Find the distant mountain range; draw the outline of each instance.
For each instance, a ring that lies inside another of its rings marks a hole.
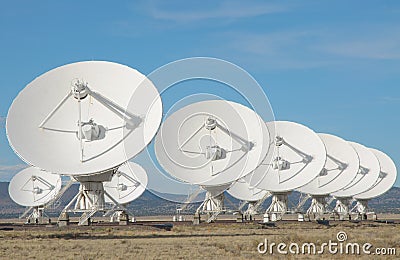
[[[129,204],[128,208],[137,216],[173,215],[176,213],[176,209],[181,204],[172,201],[186,201],[187,195],[164,194],[153,192],[147,190],[136,200]],[[394,187],[383,195],[370,201],[369,205],[371,209],[378,213],[400,213],[400,188]],[[19,205],[12,201],[8,193],[8,182],[0,182],[0,218],[8,218],[17,217],[23,213],[26,208]],[[79,184],[74,184],[65,192],[56,208],[52,208],[45,211],[50,215],[57,215],[63,208],[73,197],[78,192]],[[226,193],[224,198],[226,198],[225,205],[227,208],[234,209],[240,205],[240,201],[232,197]],[[290,204],[296,204],[299,202],[301,193],[293,192],[289,197]],[[190,205],[183,214],[193,214],[200,204],[199,202]],[[265,209],[271,201],[271,197],[264,202],[262,209]],[[310,204],[309,200],[304,206],[306,209]],[[204,192],[197,197],[204,197]]]

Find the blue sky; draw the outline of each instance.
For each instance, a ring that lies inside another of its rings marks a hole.
[[[109,1],[16,1],[2,1],[0,12],[0,84],[1,88],[0,101],[0,180],[7,180],[20,168],[22,163],[9,147],[5,133],[4,122],[10,104],[21,89],[36,77],[52,68],[71,62],[86,60],[107,60],[129,65],[146,74],[167,63],[179,59],[197,56],[206,56],[220,58],[234,63],[246,70],[260,83],[269,98],[277,119],[297,121],[306,125],[318,132],[332,133],[346,139],[379,149],[390,155],[400,170],[399,134],[400,130],[400,1],[192,1],[120,1],[116,4]]]

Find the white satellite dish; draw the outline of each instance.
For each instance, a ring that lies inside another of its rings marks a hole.
[[[259,188],[254,187],[250,187],[250,185],[246,179],[249,179],[248,176],[245,177],[236,181],[231,185],[227,191],[230,195],[237,199],[244,201],[253,202],[261,200],[267,193],[268,195],[268,191],[259,189]]]
[[[28,163],[42,169],[64,175],[69,175],[81,183],[80,191],[65,208],[63,214],[71,211],[84,213],[78,224],[85,224],[97,211],[105,210],[104,190],[103,182],[109,181],[119,166],[137,154],[149,143],[156,133],[162,118],[162,104],[159,94],[151,81],[137,71],[129,67],[115,63],[102,61],[88,61],[65,65],[52,70],[35,79],[20,92],[9,109],[7,120],[7,134],[10,144],[19,157]],[[74,210],[69,210],[75,201]],[[127,139],[130,147],[126,150]]]
[[[314,131],[303,125],[297,123],[285,121],[275,121],[266,123],[268,128],[275,128],[275,138],[271,140],[276,148],[273,152],[274,153],[272,162],[263,163],[253,172],[250,185],[255,187],[273,192],[282,192],[291,191],[308,183],[316,177],[320,172],[325,164],[326,158],[326,150],[323,142]]]
[[[266,190],[262,190],[255,187],[250,187],[249,181],[251,176],[248,175],[236,181],[231,185],[227,191],[231,196],[242,201],[242,204],[238,207],[240,212],[247,202],[248,206],[243,214],[245,218],[251,220],[254,216],[258,214],[258,210],[262,203],[272,194]]]
[[[315,214],[320,215],[325,213],[326,198],[332,193],[344,188],[354,180],[359,170],[360,163],[358,155],[352,146],[346,141],[336,136],[328,134],[318,134],[318,135],[324,143],[327,150],[327,159],[324,167],[318,176],[313,180],[304,186],[297,189],[297,191],[307,194],[313,199],[310,207],[307,212],[309,214]]]
[[[381,195],[387,192],[394,184],[396,180],[397,176],[397,171],[396,167],[394,163],[389,156],[382,152],[378,150],[369,148],[374,154],[377,158],[380,164],[380,172],[378,180],[374,184],[371,188],[364,192],[356,195],[357,196],[352,197],[357,200],[357,211],[362,214],[365,214],[368,208],[368,201]]]
[[[167,118],[160,128],[155,140],[155,150],[158,161],[166,171],[176,178],[185,182],[205,186],[216,186],[230,183],[244,176],[256,168],[264,158],[269,148],[269,133],[261,118],[252,110],[240,104],[222,100],[209,100],[195,103],[182,108]]]
[[[62,182],[60,176],[56,174],[52,174],[38,169],[34,167],[30,167],[21,171],[14,176],[10,182],[9,187],[9,194],[12,200],[18,204],[24,206],[29,207],[34,210],[28,218],[36,221],[43,216],[43,210],[45,205],[55,198],[58,192],[60,191]]]
[[[250,185],[254,187],[272,192],[273,196],[272,203],[265,214],[272,214],[272,220],[279,219],[287,210],[287,196],[291,191],[308,183],[318,176],[325,164],[326,160],[326,152],[325,145],[315,132],[303,125],[297,123],[285,121],[275,121],[266,123],[269,130],[275,128],[275,135],[271,141],[275,149],[270,151],[273,153],[271,162],[269,159],[261,164],[252,174]]]
[[[131,162],[127,162],[119,168],[112,178],[111,182],[105,182],[104,185],[105,192],[109,195],[116,201],[120,204],[126,204],[133,201],[141,196],[146,189],[148,180],[146,172],[140,165]],[[106,202],[112,203],[112,201],[106,197]]]
[[[372,151],[360,144],[352,142],[349,142],[353,147],[356,151],[359,157],[360,161],[360,167],[354,180],[344,188],[339,191],[332,193],[333,196],[346,198],[347,197],[352,197],[356,195],[366,191],[372,187],[379,178],[380,170],[380,165],[378,160]]]
[[[15,175],[10,182],[9,187],[9,193],[12,200],[18,204],[24,206],[29,207],[42,206],[44,205],[54,198],[56,194],[60,191],[61,185],[61,178],[59,175],[46,172],[33,167],[28,167]]]
[[[9,110],[7,120],[7,134],[10,144],[16,153],[27,163],[50,172],[55,172],[67,175],[89,175],[106,171],[117,167],[140,152],[151,140],[155,134],[161,121],[162,113],[162,103],[156,88],[144,75],[129,67],[115,63],[102,61],[87,61],[65,65],[54,69],[40,76],[27,85],[18,95],[13,102]],[[123,141],[128,137],[135,140],[134,146],[125,151]],[[136,104],[126,111],[131,98],[136,98]]]
[[[223,192],[234,181],[243,177],[255,169],[265,157],[269,148],[269,132],[262,120],[254,111],[240,104],[223,100],[209,100],[191,104],[180,109],[166,119],[156,137],[155,144],[155,152],[159,163],[167,172],[176,178],[185,182],[198,185],[207,190],[206,200],[198,209],[205,207],[207,212],[221,212],[223,205]]]
[[[335,212],[339,214],[342,219],[349,214],[349,207],[353,196],[364,192],[371,188],[375,184],[379,177],[380,171],[380,166],[379,162],[377,158],[371,150],[360,144],[352,142],[348,142],[353,146],[359,157],[360,163],[360,167],[356,176],[353,181],[344,188],[339,191],[330,194],[335,197],[337,200],[335,208]]]

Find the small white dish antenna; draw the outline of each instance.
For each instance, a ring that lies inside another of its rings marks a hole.
[[[384,153],[378,150],[370,148],[370,149],[378,159],[380,166],[380,171],[378,179],[370,189],[353,197],[358,200],[369,200],[377,197],[387,192],[394,184],[396,180],[397,176],[397,171],[396,167],[394,163],[390,157]]]
[[[230,195],[237,199],[244,201],[251,202],[255,202],[260,200],[264,198],[264,196],[268,194],[268,191],[259,189],[259,188],[254,187],[250,187],[250,184],[248,183],[250,175],[245,177],[240,179],[236,181],[231,185],[227,191]]]
[[[109,195],[116,201],[120,204],[126,204],[133,201],[141,196],[146,189],[148,180],[146,172],[139,164],[128,162],[119,168],[113,176],[110,182],[104,182],[104,188],[105,192]],[[106,195],[105,201],[109,203],[113,203]]]
[[[15,175],[10,182],[9,187],[9,194],[12,200],[18,204],[24,206],[29,207],[33,207],[44,206],[54,198],[61,189],[61,178],[59,175],[46,172],[38,169],[34,167],[28,167]]]
[[[308,183],[318,176],[325,164],[327,158],[326,153],[325,145],[315,132],[307,127],[297,123],[285,121],[275,121],[266,123],[269,130],[275,128],[275,135],[271,140],[272,144],[276,148],[269,151],[273,153],[272,161],[263,162],[252,174],[250,185],[257,188],[274,192],[289,192]]]
[[[324,195],[328,196],[329,194],[345,188],[349,184],[355,179],[359,169],[360,163],[358,155],[352,146],[346,141],[336,136],[328,134],[318,134],[324,143],[327,150],[327,159],[323,169],[316,178],[304,186],[297,189],[300,192],[312,195]]]
[[[252,110],[240,104],[223,100],[209,100],[191,104],[177,111],[166,119],[156,137],[155,144],[155,153],[160,164],[169,174],[182,181],[203,186],[222,186],[226,184],[230,184],[235,180],[239,179],[254,170],[263,160],[269,148],[269,135],[268,130],[260,117]]]
[[[380,174],[380,166],[379,162],[377,158],[371,150],[360,144],[352,142],[349,142],[358,154],[360,162],[360,166],[356,176],[351,183],[344,188],[339,191],[335,192],[331,194],[337,198],[349,198],[366,191],[372,187],[378,179]]]
[[[10,144],[19,157],[29,164],[50,172],[55,172],[66,175],[90,175],[114,169],[140,152],[153,138],[160,124],[162,115],[162,104],[157,90],[151,82],[143,75],[134,69],[116,63],[101,61],[87,61],[65,65],[51,70],[32,81],[20,92],[13,102],[9,110],[7,120],[7,134]],[[125,149],[124,142],[125,138],[135,139],[130,145],[129,149]],[[127,109],[131,97],[139,101]]]
[[[272,195],[270,192],[256,188],[257,187],[250,187],[249,181],[252,176],[248,175],[236,181],[231,185],[227,191],[233,197],[242,201],[239,206],[238,210],[243,213],[243,218],[251,220],[259,213],[259,209],[262,205],[266,199]],[[247,203],[248,205],[247,210],[242,210]]]

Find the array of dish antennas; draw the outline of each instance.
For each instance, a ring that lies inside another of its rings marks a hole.
[[[348,203],[355,198],[358,202],[356,210],[361,213],[366,213],[368,199],[381,195],[393,186],[397,174],[394,164],[387,156],[381,159],[370,150],[363,146],[329,134],[318,134],[304,125],[286,121],[263,122],[255,112],[234,102],[219,100],[212,100],[195,103],[182,108],[168,117],[162,125],[156,137],[155,150],[157,158],[161,166],[174,177],[191,184],[196,184],[207,191],[205,200],[197,210],[196,214],[209,213],[208,222],[213,221],[220,213],[228,211],[224,208],[224,190],[234,197],[249,204],[246,210],[244,202],[237,208],[249,219],[259,212],[260,207],[267,198],[272,197],[271,202],[264,215],[264,221],[277,221],[288,211],[288,195],[295,190],[302,192],[304,196],[294,210],[299,210],[310,197],[312,202],[307,214],[319,217],[328,212],[327,202],[334,196],[338,204],[332,212],[339,214],[341,218],[351,213]]]
[[[69,176],[80,183],[79,192],[63,211],[62,217],[66,217],[69,212],[82,213],[79,224],[87,223],[96,212],[107,212],[111,209],[122,210],[129,199],[135,199],[138,193],[143,192],[148,178],[135,179],[132,164],[126,163],[147,146],[156,133],[162,118],[162,105],[160,96],[152,82],[139,72],[129,67],[115,63],[100,61],[89,61],[69,64],[49,71],[29,83],[18,95],[10,107],[7,119],[7,134],[10,145],[23,161],[32,166],[60,175]],[[114,183],[114,179],[123,176],[126,183],[118,183],[120,192],[118,196],[111,190],[104,189],[103,183],[109,182]],[[107,207],[107,199],[114,203],[112,208]],[[127,194],[122,197],[124,187]],[[140,169],[140,178],[144,172]],[[135,185],[130,185],[135,181]]]
[[[208,222],[215,220],[218,215],[227,211],[224,205],[224,191],[250,205],[244,211],[245,203],[240,204],[239,209],[247,217],[251,218],[260,211],[260,207],[267,198],[273,197],[264,215],[264,221],[279,220],[288,210],[288,195],[295,190],[305,194],[294,210],[299,211],[308,199],[313,198],[307,214],[321,216],[329,211],[332,198],[336,199],[336,205],[332,211],[344,218],[354,211],[360,214],[367,214],[369,200],[381,195],[390,189],[395,182],[397,173],[394,163],[386,154],[329,134],[317,134],[306,126],[294,122],[280,121],[265,122],[256,112],[241,104],[224,100],[209,100],[190,104],[169,115],[159,128],[162,117],[162,103],[158,92],[150,80],[134,69],[112,62],[90,61],[69,64],[52,70],[35,79],[20,92],[10,107],[6,125],[9,142],[18,156],[32,166],[16,175],[10,183],[10,195],[18,203],[32,208],[31,218],[36,220],[43,215],[43,209],[60,196],[61,174],[81,183],[79,191],[60,216],[66,217],[69,212],[82,213],[79,223],[84,225],[97,211],[118,218],[128,212],[125,205],[139,197],[145,190],[147,183],[146,171],[138,165],[128,162],[147,146],[155,135],[155,154],[160,165],[172,176],[186,183],[197,185],[206,191],[206,198],[197,210],[195,220],[199,221],[202,213],[208,213]]]

